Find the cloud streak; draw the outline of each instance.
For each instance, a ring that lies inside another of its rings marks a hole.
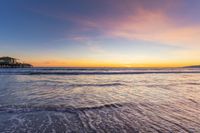
[[[72,15],[60,12],[47,12],[37,11],[49,16],[68,21],[74,24],[74,28],[66,33],[67,38],[77,40],[82,40],[86,38],[92,39],[100,37],[103,38],[120,38],[132,40],[136,40],[149,41],[161,44],[188,47],[199,47],[200,39],[199,41],[200,35],[200,25],[196,25],[190,24],[185,25],[179,24],[180,20],[169,15],[169,7],[173,4],[168,4],[168,5],[157,8],[150,9],[146,8],[140,4],[139,6],[128,6],[126,10],[130,11],[123,14],[119,14],[118,16],[114,15],[112,18],[107,16],[103,17],[102,16],[93,18],[92,16],[83,16],[76,14]],[[98,33],[97,37],[87,33],[92,33],[94,32]],[[125,10],[124,7],[119,10]],[[130,3],[130,0],[125,2]],[[77,36],[70,35],[72,34]],[[173,2],[168,2],[171,3]]]
[[[155,12],[150,12],[146,10],[142,10],[140,9],[137,15],[127,17],[127,20],[123,20],[118,23],[112,24],[115,26],[111,26],[110,25],[109,30],[106,31],[107,34],[115,37],[119,37],[133,40],[137,39],[140,40],[156,42],[162,44],[175,45],[187,47],[193,46],[197,47],[200,42],[199,37],[200,39],[200,25],[194,26],[193,25],[187,26],[178,26],[178,23],[174,22],[170,17],[163,13],[154,11]]]

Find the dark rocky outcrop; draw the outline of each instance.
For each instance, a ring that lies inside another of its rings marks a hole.
[[[200,65],[196,65],[192,66],[187,66],[183,68],[200,68]]]

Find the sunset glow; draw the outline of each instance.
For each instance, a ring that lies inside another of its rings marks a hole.
[[[164,1],[160,0],[83,0],[59,0],[59,2],[43,0],[27,1],[21,0],[9,2],[4,0],[0,2],[0,56],[11,56],[21,59],[25,62],[29,62],[35,66],[62,67],[177,67],[191,65],[200,65],[200,1],[194,0],[168,0]]]

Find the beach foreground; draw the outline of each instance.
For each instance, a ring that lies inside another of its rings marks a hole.
[[[154,73],[150,70],[144,70],[124,69],[120,70],[106,69],[70,69],[32,68],[30,69],[0,69],[0,132],[9,133],[14,132],[18,133],[29,132],[56,132],[60,133],[65,132],[114,132],[118,133],[127,132],[160,132],[164,133],[173,132],[200,132],[200,73],[199,69],[191,70],[184,69],[176,70],[153,70],[161,73]]]

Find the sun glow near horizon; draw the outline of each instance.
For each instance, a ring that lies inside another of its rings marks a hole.
[[[47,61],[40,61],[42,62],[34,61],[28,61],[35,67],[111,67],[118,68],[116,67],[131,68],[157,68],[155,67],[161,68],[178,67],[191,66],[195,65],[199,65],[200,63],[195,61],[180,62],[176,61],[172,62],[173,61],[167,62],[149,62],[143,63],[141,60],[141,63],[133,63],[127,64],[129,63],[111,62],[100,61],[90,60],[70,60],[72,61],[66,60],[54,60],[55,61],[51,60]]]
[[[97,1],[85,0],[84,2],[80,0],[74,1],[67,1],[61,0],[57,2],[53,1],[47,3],[43,0],[39,2],[32,1],[26,2],[19,0],[20,1],[10,3],[6,1],[1,2],[0,7],[2,11],[0,15],[2,21],[0,21],[0,56],[9,55],[23,60],[36,66],[57,67],[179,67],[191,65],[200,65],[200,14],[200,2],[193,0],[189,2],[185,0],[182,1],[178,0],[175,1],[171,0],[166,1],[156,0],[149,1],[147,0],[105,0]]]

